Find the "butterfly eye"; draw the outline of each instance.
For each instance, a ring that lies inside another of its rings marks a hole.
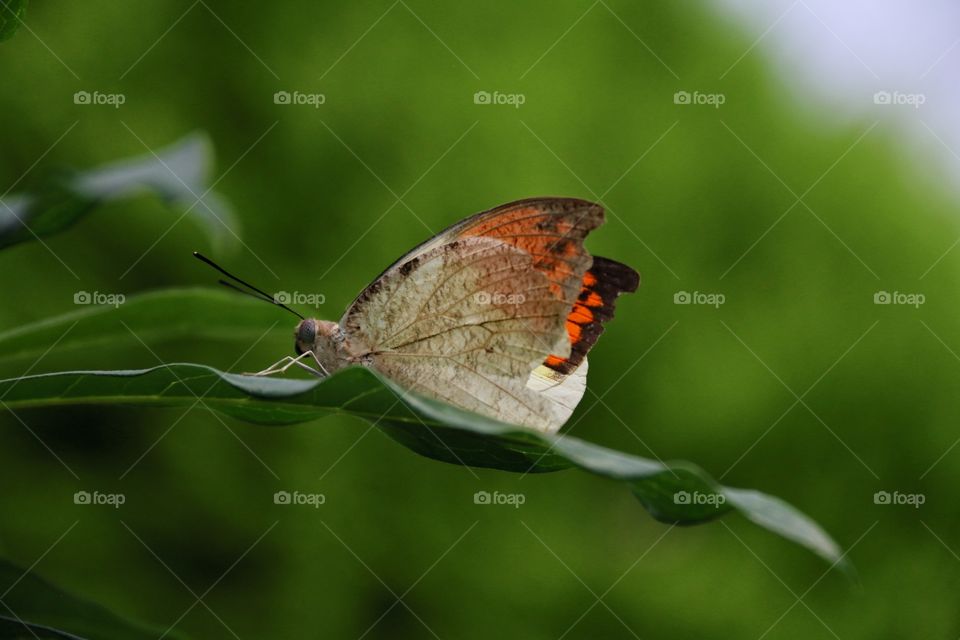
[[[295,333],[296,340],[295,345],[295,352],[299,355],[313,348],[316,340],[317,330],[317,324],[315,320],[311,319],[305,319],[298,324]]]

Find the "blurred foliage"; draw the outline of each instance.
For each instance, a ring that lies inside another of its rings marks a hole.
[[[0,41],[6,40],[14,34],[21,24],[25,16],[27,4],[27,0],[0,0]]]
[[[121,159],[93,170],[61,169],[44,177],[37,188],[31,192],[15,194],[6,199],[0,198],[0,248],[49,236],[69,228],[85,215],[106,203],[151,193],[178,213],[176,221],[189,215],[201,222],[207,230],[215,247],[223,250],[236,244],[238,224],[230,206],[209,184],[212,160],[212,152],[209,141],[201,134],[193,134],[168,147],[141,157]],[[74,96],[84,96],[81,100],[88,100],[90,93],[80,92]]]
[[[0,559],[0,587],[4,596],[4,610],[0,615],[0,638],[32,638],[36,640],[76,640],[78,634],[85,638],[120,640],[147,640],[156,638],[165,631],[161,629],[150,629],[123,619],[96,604],[66,593],[34,573]],[[178,634],[166,634],[173,640],[183,637]],[[62,629],[70,629],[72,633],[61,632]]]
[[[603,200],[610,222],[590,237],[590,250],[628,263],[643,273],[639,292],[618,302],[618,314],[591,355],[590,390],[574,418],[576,436],[649,457],[694,459],[725,484],[759,486],[810,513],[851,552],[865,588],[858,593],[803,551],[730,518],[710,527],[670,528],[645,516],[625,492],[601,490],[602,480],[575,473],[520,476],[424,462],[346,416],[299,427],[268,429],[214,419],[207,410],[88,408],[7,413],[2,420],[0,552],[62,585],[117,610],[200,637],[251,637],[424,637],[427,625],[441,637],[583,637],[705,638],[956,637],[960,632],[955,596],[960,567],[956,501],[960,327],[955,323],[960,251],[945,253],[959,235],[955,193],[933,168],[908,161],[891,129],[809,108],[754,48],[722,78],[758,37],[698,3],[323,3],[291,2],[265,12],[259,4],[159,1],[132,17],[128,4],[97,1],[31,7],[26,29],[0,49],[0,107],[7,123],[0,162],[3,190],[33,188],[44,165],[92,166],[162,146],[196,128],[209,131],[219,153],[216,188],[235,204],[245,231],[231,266],[263,287],[324,294],[318,314],[333,319],[380,269],[426,236],[470,213],[526,195],[564,195]],[[66,233],[0,253],[4,293],[0,327],[10,328],[70,310],[77,291],[131,294],[159,287],[209,283],[210,275],[188,252],[208,248],[194,226],[173,221],[159,200],[143,198],[110,204]],[[191,360],[234,371],[259,369],[292,352],[292,326],[278,310],[278,323],[253,340],[191,340],[106,346],[82,357],[54,346],[42,359],[0,364],[3,377],[71,368],[148,367],[162,361]],[[77,490],[125,493],[121,509],[73,504]],[[675,91],[723,92],[722,108],[673,103]],[[320,508],[273,504],[275,491],[324,493]],[[923,292],[924,306],[874,305],[877,291]],[[473,504],[476,491],[525,494],[523,507]],[[677,291],[723,293],[721,307],[673,304]],[[923,507],[874,504],[877,491],[925,494]],[[524,94],[522,107],[473,103],[477,91]],[[73,103],[77,91],[125,95],[123,106]],[[274,103],[277,91],[325,95],[322,106]]]

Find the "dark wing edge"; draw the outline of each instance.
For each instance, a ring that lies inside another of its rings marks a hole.
[[[577,301],[567,317],[566,326],[571,346],[571,352],[568,358],[551,355],[543,362],[543,366],[551,370],[560,376],[566,376],[575,371],[604,331],[603,323],[614,317],[616,299],[622,292],[631,293],[636,291],[640,282],[640,275],[631,267],[607,258],[595,256],[591,267],[584,275]]]

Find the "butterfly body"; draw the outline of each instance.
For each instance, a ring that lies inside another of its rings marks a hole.
[[[298,356],[311,355],[324,375],[352,365],[370,366],[409,389],[477,413],[548,432],[556,431],[569,417],[585,390],[586,354],[602,332],[602,322],[612,318],[614,300],[622,291],[635,291],[640,277],[629,267],[605,258],[594,259],[582,246],[585,236],[604,221],[600,205],[571,198],[541,198],[513,202],[467,218],[410,251],[389,267],[355,299],[338,323],[308,318],[297,324],[295,346]]]

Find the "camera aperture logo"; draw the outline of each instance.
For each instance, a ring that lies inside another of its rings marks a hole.
[[[720,293],[709,293],[696,291],[692,292],[682,291],[675,292],[673,299],[675,305],[699,305],[712,306],[716,308],[726,303],[726,298],[724,294]]]
[[[722,93],[702,93],[698,91],[689,92],[681,90],[676,92],[673,97],[674,104],[679,105],[702,105],[711,106],[717,109],[726,102],[726,96]]]
[[[126,498],[124,494],[120,493],[102,493],[98,491],[88,492],[90,491],[81,490],[73,494],[73,501],[75,505],[110,506],[114,508],[118,508],[126,502]]]
[[[709,505],[717,508],[726,503],[726,496],[720,493],[705,493],[698,491],[691,492],[685,491],[679,491],[674,494],[673,499],[674,503],[678,505]]]
[[[303,493],[299,491],[287,492],[289,491],[277,491],[273,497],[274,504],[281,505],[304,505],[318,508],[326,502],[325,494],[319,493]]]
[[[525,494],[519,493],[502,493],[498,491],[490,492],[480,490],[473,495],[473,503],[479,505],[509,505],[518,508],[526,502]]]
[[[302,292],[297,291],[291,292],[281,291],[274,294],[273,298],[276,303],[288,305],[300,305],[311,306],[318,308],[325,303],[325,294]]]
[[[881,105],[892,105],[897,106],[904,105],[911,106],[918,110],[926,101],[926,96],[922,93],[905,93],[898,91],[879,91],[874,94],[873,99],[874,104]]]
[[[907,293],[896,291],[891,292],[885,291],[878,291],[874,293],[873,300],[875,305],[891,305],[912,306],[916,309],[925,303],[925,295],[920,293]]]
[[[525,103],[526,99],[525,94],[519,93],[502,93],[498,91],[490,92],[481,90],[474,93],[473,98],[474,105],[509,105],[518,108]]]
[[[874,494],[873,499],[875,505],[907,505],[918,509],[926,502],[926,498],[925,494],[919,493],[902,493],[898,491],[889,492],[887,491],[879,491]]]
[[[121,93],[102,93],[98,91],[89,92],[81,90],[73,94],[73,101],[75,105],[111,106],[117,109],[126,102],[126,96]]]
[[[105,293],[97,291],[92,292],[82,291],[78,291],[74,293],[73,300],[75,305],[91,305],[112,306],[116,308],[123,304],[125,300],[124,294],[116,293]]]
[[[274,104],[281,105],[302,105],[311,106],[317,109],[326,102],[325,94],[317,93],[306,93],[298,91],[289,92],[287,91],[277,91],[273,97]]]

